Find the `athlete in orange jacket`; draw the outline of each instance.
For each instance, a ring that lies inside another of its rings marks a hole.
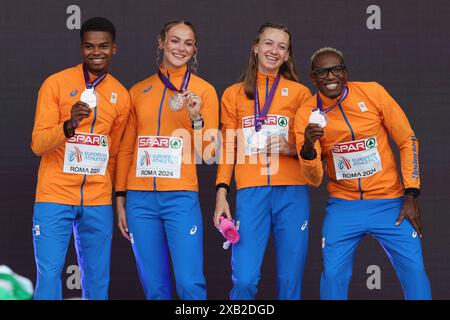
[[[218,113],[218,101],[215,89],[208,83],[191,72],[194,67],[187,65],[190,60],[194,60],[197,46],[195,30],[191,23],[183,21],[172,21],[165,25],[159,36],[159,47],[163,54],[163,60],[158,73],[137,84],[131,89],[132,109],[125,133],[120,148],[117,165],[116,189],[119,227],[124,237],[131,240],[137,263],[142,286],[148,299],[170,299],[172,290],[168,255],[170,251],[173,264],[178,294],[181,299],[206,299],[206,286],[203,274],[202,233],[202,220],[198,196],[196,165],[199,155],[210,161],[214,155],[214,143],[217,139]]]
[[[321,299],[347,299],[348,287],[351,276],[354,251],[366,233],[373,235],[385,248],[398,274],[407,299],[429,299],[431,295],[428,279],[424,270],[420,239],[422,233],[417,202],[420,185],[418,154],[418,141],[402,109],[380,84],[373,82],[347,82],[347,73],[342,53],[334,48],[322,48],[313,55],[311,78],[319,92],[302,105],[296,116],[295,131],[302,171],[309,184],[320,185],[323,176],[322,159],[329,179],[328,189],[330,196],[323,227],[323,237],[322,241],[324,268],[321,280]],[[388,138],[389,134],[400,150],[403,185],[400,179],[394,156]],[[406,194],[403,199],[404,187]],[[409,219],[402,223],[403,218]]]
[[[229,87],[225,90],[221,100],[221,119],[222,143],[224,152],[220,156],[220,162],[217,173],[216,185],[230,186],[234,169],[237,190],[249,187],[285,185],[306,185],[306,180],[299,168],[298,161],[295,156],[275,153],[266,155],[251,149],[251,135],[255,132],[254,101],[247,98],[244,85],[241,81]],[[293,122],[295,114],[299,106],[311,96],[309,89],[297,82],[281,76],[278,86],[278,90],[275,94],[265,122],[265,127],[268,132],[278,132],[294,149],[295,141]],[[258,87],[259,99],[261,106],[265,103],[269,91],[273,86],[276,75],[265,74],[258,71],[256,75]]]
[[[32,151],[42,157],[39,169],[34,216],[34,230],[33,234],[38,275],[34,299],[61,299],[61,274],[67,249],[73,229],[75,229],[75,237],[80,266],[82,270],[83,297],[90,299],[106,299],[108,295],[110,254],[113,216],[111,202],[112,183],[114,179],[115,161],[120,141],[130,109],[130,99],[127,90],[111,75],[106,72],[113,56],[117,50],[115,43],[115,28],[111,22],[103,18],[92,18],[84,23],[81,29],[81,51],[84,63],[57,73],[46,79],[39,91],[35,121],[32,137]]]
[[[300,105],[310,97],[310,91],[300,83],[294,65],[290,33],[285,26],[267,23],[260,28],[253,46],[249,66],[242,82],[233,85],[225,90],[221,103],[222,138],[223,142],[216,182],[217,194],[214,222],[218,228],[221,216],[231,217],[226,195],[229,190],[230,181],[234,168],[237,191],[236,219],[239,223],[240,241],[233,245],[232,261],[233,277],[233,288],[230,294],[231,299],[255,299],[262,261],[271,230],[274,235],[277,259],[278,285],[278,299],[299,299],[301,295],[301,285],[308,244],[309,193],[296,156],[293,122],[295,114]]]

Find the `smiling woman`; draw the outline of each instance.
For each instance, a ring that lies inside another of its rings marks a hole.
[[[186,64],[193,58],[193,61],[189,68],[195,72],[197,62],[196,60],[197,44],[196,34],[194,26],[189,22],[178,23],[180,21],[175,21],[167,24],[163,29],[158,37],[158,49],[163,52],[163,60],[162,64],[168,69],[175,69],[181,67]]]
[[[239,222],[239,230],[241,241],[234,244],[231,263],[233,271],[233,288],[230,294],[231,299],[255,299],[264,253],[271,231],[273,231],[276,249],[278,280],[278,299],[300,299],[302,278],[305,264],[308,239],[309,201],[308,189],[297,160],[293,132],[293,119],[300,105],[310,97],[310,91],[300,83],[294,64],[290,32],[286,26],[270,23],[261,26],[251,47],[251,54],[248,66],[240,82],[226,88],[222,98],[222,137],[234,137],[228,141],[224,141],[222,154],[226,154],[227,159],[241,159],[245,158],[245,162],[219,163],[216,182],[217,191],[214,224],[218,228],[223,215],[232,218],[226,196],[229,191],[231,178],[234,170],[237,192],[235,220]],[[233,140],[236,135],[240,141]]]
[[[203,227],[198,195],[197,173],[194,161],[194,149],[188,146],[194,145],[194,135],[203,137],[210,140],[202,145],[205,150],[216,139],[218,120],[218,101],[215,89],[208,83],[194,74],[196,67],[197,36],[192,24],[185,21],[172,21],[165,24],[158,37],[158,54],[162,56],[162,62],[158,64],[159,71],[132,87],[131,94],[133,103],[131,115],[121,145],[117,164],[116,199],[119,228],[123,236],[131,241],[134,252],[142,286],[147,299],[170,299],[172,288],[170,274],[169,251],[172,259],[178,295],[182,299],[206,299],[206,287],[203,272]]]

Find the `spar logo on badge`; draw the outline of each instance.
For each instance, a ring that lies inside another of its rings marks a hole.
[[[368,147],[369,149],[372,148],[376,147],[376,140],[373,138],[369,138],[366,142],[367,149]]]
[[[278,123],[278,117],[275,115],[267,115],[263,123],[265,125],[277,125],[277,124],[281,126],[282,125]],[[255,122],[254,121],[254,116],[249,116],[242,119],[242,127],[245,128],[253,127]],[[287,125],[287,119],[284,117],[279,117],[285,119],[280,122],[285,123],[284,127],[285,126]]]
[[[278,119],[278,125],[281,127],[286,127],[288,123],[287,119],[285,118],[287,117],[282,117],[281,115]]]
[[[174,149],[179,149],[181,146],[181,140],[178,138],[172,138],[170,141],[170,147]]]
[[[332,152],[335,153],[341,154],[365,151],[369,149],[375,148],[377,145],[375,138],[370,138],[365,140],[361,140],[345,143],[341,143],[336,145],[332,147]]]
[[[100,136],[92,134],[77,134],[71,138],[66,142],[70,143],[86,145],[97,146],[106,146],[107,144],[107,140],[105,136]]]
[[[342,159],[338,162],[338,166],[341,171],[342,169],[343,171],[344,167],[348,170],[351,169],[351,165],[349,160],[343,157],[339,157]]]
[[[69,160],[70,162],[74,162],[75,161],[79,163],[83,161],[83,159],[82,152],[78,149],[80,148],[74,147],[74,151],[70,152],[69,155]]]
[[[101,146],[106,147],[107,145],[107,138],[105,136],[101,136],[100,142]]]
[[[170,138],[168,137],[147,136],[146,136],[139,137],[138,144],[139,148],[169,148]]]
[[[144,165],[148,167],[151,163],[151,159],[149,154],[146,150],[144,153],[145,154],[141,156],[141,161],[140,159],[141,165],[141,166],[145,166]]]

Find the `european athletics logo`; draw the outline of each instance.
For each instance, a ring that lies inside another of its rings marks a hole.
[[[82,152],[76,147],[74,147],[75,150],[70,153],[69,156],[69,160],[70,162],[74,162],[76,158],[77,163],[78,162],[82,162],[83,158],[82,156]]]
[[[146,151],[145,151],[143,156],[141,158],[141,166],[144,166],[144,163],[146,166],[150,166],[151,162],[150,156],[148,152]]]
[[[348,159],[347,159],[343,157],[339,157],[342,159],[338,162],[338,166],[341,171],[344,167],[348,170],[351,169],[351,165]]]

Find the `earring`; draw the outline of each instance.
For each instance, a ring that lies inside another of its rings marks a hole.
[[[192,60],[192,62],[190,68],[194,73],[197,71],[198,65],[197,56],[198,50],[193,57]]]

